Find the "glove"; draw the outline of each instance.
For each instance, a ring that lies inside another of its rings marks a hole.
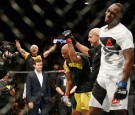
[[[126,98],[127,94],[127,83],[122,81],[118,82],[116,84],[118,87],[115,92],[114,94],[114,98],[118,100],[122,100]]]
[[[22,35],[15,35],[15,40],[20,40],[18,41],[23,40],[24,36]]]
[[[71,102],[69,100],[68,96],[62,96],[61,101],[69,107],[71,106]]]
[[[72,42],[74,46],[77,42],[73,36],[71,32],[71,30],[67,30],[62,33],[65,37],[67,43],[71,43]]]
[[[58,41],[56,43],[57,47],[59,47],[61,43],[62,42]]]

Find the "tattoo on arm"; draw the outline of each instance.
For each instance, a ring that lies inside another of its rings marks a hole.
[[[20,55],[25,55],[26,53],[26,51],[22,49],[21,49],[20,53],[22,54]]]

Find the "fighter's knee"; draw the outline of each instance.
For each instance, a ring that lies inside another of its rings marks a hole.
[[[90,114],[88,115],[101,115],[99,114],[103,111],[102,110],[101,108],[90,107],[90,113],[89,111]]]

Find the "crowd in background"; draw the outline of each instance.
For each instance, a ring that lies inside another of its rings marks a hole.
[[[16,54],[14,53],[18,50],[15,49],[14,51],[9,51],[8,47],[15,47],[9,44],[8,45],[8,46],[2,47],[1,50],[1,56],[0,60],[1,62],[0,69],[1,79],[3,79],[6,75],[11,76],[8,78],[9,84],[7,85],[11,85],[11,88],[9,89],[5,87],[5,88],[0,90],[0,102],[1,100],[0,107],[0,114],[3,115],[27,115],[28,109],[27,102],[25,97],[23,97],[24,88],[24,84],[26,81],[26,77],[28,73],[25,68],[25,61],[21,55],[17,53]],[[60,55],[56,55],[57,50],[56,50],[47,58],[43,60],[44,62],[44,71],[48,72],[49,80],[51,84],[51,88],[52,102],[50,105],[50,114],[53,115],[58,115],[68,112],[67,115],[71,114],[71,108],[69,108],[69,110],[62,104],[63,105],[59,105],[61,100],[60,101],[61,96],[56,90],[57,85],[56,84],[57,79],[61,77],[62,76],[64,76],[63,80],[65,77],[65,75],[62,70],[62,72],[63,73],[59,73],[56,71],[51,71],[54,70],[61,70],[63,69],[63,60]],[[135,112],[135,104],[133,100],[135,100],[135,67],[134,67],[132,72],[131,73],[131,86],[129,94],[129,106],[128,104],[129,109],[127,110]],[[11,57],[6,60],[4,60],[3,55],[6,51],[8,51],[15,55],[13,56]],[[62,111],[61,107],[63,106],[65,111]],[[9,70],[12,71],[8,73]],[[2,86],[0,82],[1,88]]]
[[[72,115],[80,115],[81,113],[84,115],[101,115],[99,114],[107,115],[105,114],[114,115],[110,112],[115,112],[115,115],[119,113],[122,115],[127,115],[127,111],[130,115],[134,114],[135,104],[134,102],[135,98],[135,81],[134,76],[135,68],[132,68],[133,63],[134,59],[134,50],[133,37],[131,33],[124,25],[120,23],[122,17],[124,13],[124,9],[123,4],[115,3],[108,8],[106,12],[105,21],[109,24],[100,28],[100,34],[95,32],[90,31],[88,38],[92,46],[93,44],[94,50],[90,49],[78,43],[72,35],[71,31],[67,30],[62,33],[65,37],[67,44],[61,48],[59,46],[61,43],[57,42],[52,46],[51,46],[45,51],[43,51],[40,55],[38,51],[40,47],[34,44],[30,46],[28,51],[21,47],[20,38],[16,37],[15,41],[15,45],[11,43],[5,42],[7,44],[2,44],[1,48],[0,59],[0,71],[1,76],[0,83],[0,115],[27,115],[29,112],[29,115],[35,115],[39,114],[50,115],[62,114],[69,115],[71,114],[71,106],[72,108]],[[92,60],[92,75],[90,71],[89,58],[90,56],[94,56],[94,60]],[[129,87],[129,80],[128,82],[129,74],[131,78],[131,83],[130,90],[128,93]],[[55,50],[57,55],[60,52],[65,61],[61,60],[61,56],[55,55]],[[76,52],[75,47],[79,49],[83,53]],[[124,30],[118,33],[117,29],[122,29]],[[98,67],[99,72],[95,72]],[[101,52],[97,52],[99,48]],[[100,64],[95,68],[96,64]],[[97,40],[91,38],[98,38]],[[58,52],[59,48],[62,50]],[[113,29],[112,33],[109,32]],[[100,39],[100,45],[99,43],[99,37]],[[66,71],[60,71],[61,69]],[[93,76],[96,79],[92,79]],[[127,107],[127,101],[129,102]],[[99,57],[97,56],[101,53]],[[129,94],[129,97],[126,95]],[[69,101],[70,98],[71,104]],[[107,36],[109,33],[109,37]],[[61,100],[64,102],[63,104]],[[128,107],[128,111],[126,110]],[[44,71],[45,73],[41,72]]]
[[[31,71],[29,70],[28,70],[26,66],[34,66],[32,65],[25,65],[27,64],[25,59],[18,53],[16,47],[13,43],[5,42],[4,40],[4,45],[2,41],[1,47],[0,66],[0,102],[1,100],[0,107],[0,114],[3,115],[11,115],[9,114],[15,115],[23,112],[24,114],[28,112],[27,102],[26,100],[26,96],[24,96],[24,90],[26,79],[27,74]],[[63,61],[60,55],[58,57],[57,51],[56,49],[48,58],[43,59],[44,64],[43,69],[43,71],[47,71],[46,72],[54,70],[63,69],[62,61]],[[53,102],[50,108],[54,106],[58,98],[57,97],[58,94],[56,92],[55,87],[57,75],[60,73],[53,71],[55,72],[52,72],[48,73],[50,82],[51,84],[51,91]],[[56,109],[53,110],[52,108],[52,114]],[[4,85],[4,79],[6,83]],[[57,105],[56,106],[57,108]]]

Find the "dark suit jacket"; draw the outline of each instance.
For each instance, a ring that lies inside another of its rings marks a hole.
[[[33,102],[37,104],[39,104],[41,101],[41,97],[42,95],[44,100],[47,104],[49,102],[51,98],[50,91],[50,83],[48,77],[48,75],[44,72],[42,72],[43,77],[43,81],[42,88],[36,74],[34,70],[33,72],[32,72],[27,75],[26,88],[26,97],[28,102]]]

